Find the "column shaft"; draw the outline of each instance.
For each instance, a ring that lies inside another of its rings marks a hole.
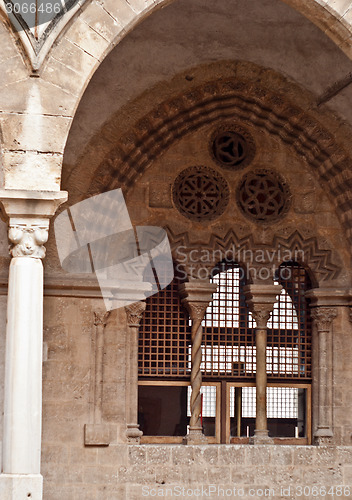
[[[8,290],[8,316],[6,344],[4,418],[3,457],[3,473],[40,474],[41,438],[42,371],[43,319],[43,269],[41,260],[36,258],[14,257],[11,262],[10,267]]]
[[[255,333],[256,337],[256,432],[265,432],[267,435],[267,430],[266,389],[267,385],[266,362],[267,331],[267,329],[257,328]]]
[[[126,435],[129,443],[134,444],[139,443],[143,432],[139,429],[138,418],[138,350],[139,328],[146,306],[146,303],[142,301],[137,301],[125,307],[127,318],[127,325],[128,325],[126,341],[126,422],[127,426]]]

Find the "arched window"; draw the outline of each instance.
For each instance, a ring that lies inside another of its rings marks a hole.
[[[211,279],[218,287],[203,319],[202,365],[202,425],[209,442],[244,442],[254,432],[255,416],[255,377],[256,371],[255,322],[245,301],[244,287],[246,283],[244,270],[235,262],[223,261],[214,268]],[[159,442],[161,435],[168,442],[180,442],[186,433],[190,414],[189,404],[190,396],[191,349],[190,320],[180,301],[178,290],[179,281],[176,277],[167,288],[147,299],[146,311],[140,327],[139,342],[139,422],[145,435],[144,442]],[[278,268],[276,279],[283,287],[268,324],[267,365],[268,427],[272,436],[279,439],[309,442],[310,436],[309,410],[310,406],[311,358],[311,337],[310,318],[305,293],[310,284],[306,271],[298,263],[288,262]]]
[[[245,274],[242,268],[234,262],[224,261],[217,265],[213,272],[212,281],[218,284],[218,288],[213,300],[207,310],[204,322],[202,371],[204,381],[213,380],[220,383],[222,396],[221,419],[222,424],[221,435],[222,442],[241,442],[254,433],[255,419],[255,383],[256,363],[255,330],[256,324],[246,304],[244,292]],[[268,323],[268,339],[266,355],[266,364],[268,381],[267,398],[268,427],[271,435],[277,439],[302,438],[302,442],[310,442],[310,424],[309,420],[311,368],[311,329],[309,311],[305,297],[305,290],[310,287],[308,275],[302,267],[292,261],[280,266],[275,280],[283,286]]]

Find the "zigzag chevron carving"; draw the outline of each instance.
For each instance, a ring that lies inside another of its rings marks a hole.
[[[285,260],[295,260],[304,266],[313,273],[315,280],[319,282],[332,280],[338,278],[342,268],[332,262],[332,250],[320,248],[316,237],[304,238],[299,231],[295,231],[287,238],[276,235],[270,245],[259,245],[254,242],[251,234],[240,239],[232,229],[223,237],[216,234],[211,235],[208,242],[194,242],[190,241],[189,233],[174,234],[170,228],[166,227],[175,260],[182,263],[187,271],[192,267],[196,269],[197,267],[208,268],[209,272],[221,259],[229,256],[241,264],[252,265],[251,258],[256,255],[261,257],[260,264],[278,267]],[[207,254],[210,258],[197,263],[190,255],[195,250],[199,256]]]

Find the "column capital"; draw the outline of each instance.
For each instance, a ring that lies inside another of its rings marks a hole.
[[[314,321],[318,331],[319,332],[325,331],[326,332],[330,331],[331,325],[333,320],[337,315],[337,311],[336,307],[317,307],[317,306],[311,309],[311,315]]]
[[[127,317],[127,322],[128,326],[133,327],[139,327],[144,312],[146,308],[146,303],[143,301],[138,301],[125,306],[125,309]]]
[[[202,320],[205,314],[207,308],[212,299],[213,293],[215,293],[217,289],[216,283],[212,283],[202,280],[194,280],[190,282],[182,283],[179,287],[179,293],[182,301],[189,313],[192,321]]]
[[[282,285],[274,285],[252,284],[244,287],[244,292],[248,306],[257,324],[257,328],[266,328],[267,323],[277,298],[280,294],[282,289]]]
[[[94,325],[97,326],[101,326],[105,327],[107,323],[108,318],[110,314],[110,311],[106,311],[108,312],[94,312]]]
[[[48,241],[49,220],[55,213],[58,207],[67,200],[67,192],[52,192],[0,189],[0,202],[3,212],[8,220],[9,230],[10,252],[13,257],[20,257],[45,258],[45,249],[44,244]]]

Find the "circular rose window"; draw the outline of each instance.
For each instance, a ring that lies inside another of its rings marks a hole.
[[[213,135],[211,143],[211,151],[217,163],[223,167],[235,170],[246,166],[253,160],[255,153],[255,145],[253,140],[246,130],[241,127],[229,124],[225,124]]]
[[[182,215],[192,220],[199,221],[209,221],[221,215],[227,206],[229,199],[229,188],[226,180],[216,171],[204,166],[194,166],[184,170],[179,174],[174,183],[173,190],[173,200],[176,207]]]
[[[291,197],[288,188],[285,183],[277,173],[264,169],[262,169],[246,174],[243,178],[239,185],[237,193],[237,202],[243,213],[249,218],[258,222],[272,222],[284,216],[288,211]]]

